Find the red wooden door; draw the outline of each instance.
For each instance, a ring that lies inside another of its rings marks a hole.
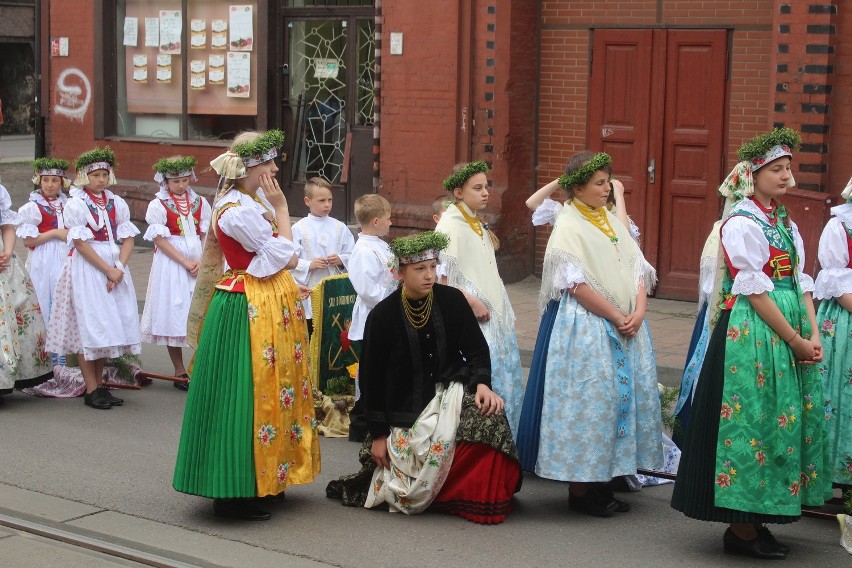
[[[604,150],[612,155],[615,173],[626,187],[628,212],[642,232],[642,247],[646,257],[657,268],[659,280],[657,296],[691,300],[697,297],[699,258],[704,241],[719,212],[717,188],[723,177],[725,117],[727,32],[723,30],[595,30],[591,75],[587,143],[592,150]]]
[[[612,156],[616,176],[624,184],[629,206],[629,213],[639,227],[645,226],[645,200],[638,196],[644,195],[647,189],[647,176],[646,172],[648,152],[649,111],[651,92],[651,75],[653,35],[652,30],[603,30],[595,33],[591,73],[588,128],[589,149],[604,151]]]
[[[724,125],[727,35],[724,30],[669,30],[666,39],[665,117],[662,134],[663,154],[657,168],[660,179],[659,236],[657,261],[658,283],[657,296],[693,300],[696,296],[700,255],[706,238],[719,213],[718,185],[723,178],[723,139]]]

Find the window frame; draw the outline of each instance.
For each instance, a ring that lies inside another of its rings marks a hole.
[[[117,65],[119,33],[117,1],[95,0],[93,20],[95,30],[105,30],[100,34],[94,34],[94,76],[102,80],[94,81],[93,92],[96,101],[101,101],[101,112],[94,114],[94,139],[192,146],[223,147],[228,145],[229,139],[211,140],[186,138],[189,128],[189,120],[186,84],[182,89],[180,121],[181,138],[167,138],[121,135],[116,134],[118,103],[116,96],[119,79]],[[280,56],[281,47],[276,39],[278,26],[271,24],[278,17],[276,0],[255,0],[257,4],[257,26],[255,43],[258,47],[252,52],[257,59],[257,113],[255,117],[256,129],[263,130],[269,128],[269,101],[274,100],[276,85],[267,78],[275,76],[275,63]],[[184,81],[190,76],[189,40],[189,21],[185,19],[181,34],[183,48],[181,58]],[[180,0],[183,18],[187,18],[189,0]]]

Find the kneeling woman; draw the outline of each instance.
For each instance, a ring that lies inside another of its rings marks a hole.
[[[327,496],[342,499],[345,506],[375,507],[385,502],[391,510],[413,515],[429,508],[444,511],[483,524],[501,523],[512,510],[512,495],[519,489],[520,469],[510,427],[503,410],[504,401],[490,389],[491,366],[488,346],[472,311],[463,294],[455,288],[436,284],[437,255],[448,243],[443,233],[427,232],[413,237],[397,239],[390,245],[398,261],[403,286],[376,306],[367,320],[360,369],[361,388],[370,434],[361,450],[362,471],[329,483]]]

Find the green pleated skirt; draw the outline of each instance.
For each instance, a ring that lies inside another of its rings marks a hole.
[[[187,398],[173,482],[176,491],[213,498],[240,498],[253,497],[257,495],[253,451],[253,385],[248,313],[248,304],[245,294],[215,290],[206,315],[193,370],[192,381]]]

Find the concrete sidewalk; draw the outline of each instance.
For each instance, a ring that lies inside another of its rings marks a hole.
[[[650,327],[655,346],[660,383],[674,388],[679,386],[688,346],[695,320],[697,303],[649,298],[646,319]],[[533,275],[521,281],[506,287],[515,312],[517,333],[523,368],[529,369],[539,324],[538,298],[541,280]],[[129,265],[134,284],[141,314],[146,294],[150,269],[153,258],[153,249],[143,246],[137,246],[131,258]],[[26,258],[27,250],[19,241],[15,249],[22,259]]]

